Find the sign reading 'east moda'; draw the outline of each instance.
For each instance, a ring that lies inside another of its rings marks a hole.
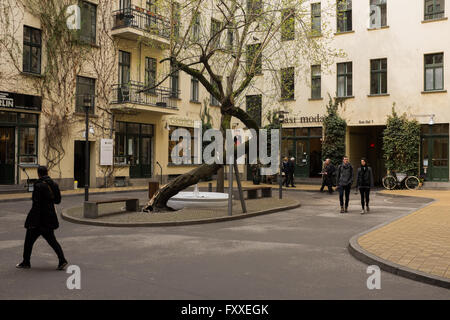
[[[319,123],[323,122],[324,118],[324,116],[320,116],[318,113],[316,116],[297,116],[289,117],[285,118],[284,123]]]
[[[14,108],[14,100],[13,96],[9,93],[5,92],[0,92],[0,107],[9,108]]]

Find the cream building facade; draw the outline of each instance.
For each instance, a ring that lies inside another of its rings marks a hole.
[[[448,157],[449,111],[450,103],[445,76],[450,73],[447,57],[450,51],[450,43],[446,40],[450,34],[449,7],[448,0],[370,0],[352,1],[316,0],[304,3],[311,14],[311,24],[320,38],[321,26],[329,26],[333,34],[331,46],[346,53],[329,67],[312,64],[307,68],[293,73],[293,96],[284,97],[282,103],[276,104],[261,93],[270,82],[268,72],[254,82],[263,89],[246,93],[241,106],[247,108],[249,103],[259,106],[259,116],[264,126],[266,112],[282,107],[289,112],[283,131],[282,155],[295,156],[297,163],[296,176],[300,178],[316,178],[321,169],[321,146],[322,130],[321,119],[325,113],[328,96],[345,98],[341,112],[347,123],[346,151],[355,167],[363,156],[368,158],[379,181],[385,172],[382,157],[382,131],[394,103],[399,114],[405,112],[422,123],[421,168],[431,182],[448,182],[449,172]],[[220,109],[211,105],[210,95],[197,81],[181,71],[174,77],[163,78],[170,66],[168,62],[160,63],[166,56],[170,38],[167,33],[169,11],[156,8],[154,2],[141,0],[77,1],[82,10],[81,20],[86,19],[91,24],[87,31],[92,43],[92,51],[111,55],[113,63],[107,99],[93,101],[90,129],[90,186],[104,186],[108,176],[117,185],[144,184],[151,180],[164,181],[192,169],[193,165],[177,166],[170,164],[169,155],[174,143],[169,141],[169,132],[182,126],[192,132],[201,125],[200,113],[205,101],[211,114],[213,127],[218,127],[220,120]],[[39,96],[39,90],[32,85],[46,64],[45,44],[39,40],[41,27],[39,18],[19,7],[15,9],[16,25],[14,37],[22,48],[19,68],[12,68],[9,63],[2,63],[0,70],[8,70],[8,79],[0,78],[0,184],[22,186],[28,177],[36,178],[36,165],[46,163],[43,139],[48,116],[45,110],[47,102]],[[79,188],[84,185],[84,116],[81,96],[88,94],[98,97],[102,81],[96,72],[94,62],[82,67],[74,79],[74,98],[70,106],[73,118],[69,136],[64,142],[64,157],[51,171],[51,175],[59,180],[63,189],[72,189],[76,180]],[[103,165],[107,151],[102,149],[102,139],[113,139],[112,165]],[[103,34],[111,37],[113,46],[104,52]],[[142,90],[150,84],[161,83],[153,90]],[[289,67],[290,61],[284,61],[284,67]],[[250,170],[246,169],[247,177],[251,177]],[[294,54],[291,59],[302,59]]]

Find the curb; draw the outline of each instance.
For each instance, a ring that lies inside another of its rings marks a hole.
[[[406,278],[420,282],[449,289],[450,289],[450,280],[446,278],[429,274],[421,271],[412,269],[395,263],[379,257],[363,249],[358,243],[358,239],[364,235],[369,233],[393,222],[411,214],[433,203],[438,200],[433,199],[420,197],[420,198],[430,200],[432,201],[423,205],[414,211],[395,218],[374,227],[366,231],[360,233],[354,236],[349,240],[348,249],[349,253],[355,258],[369,265],[375,265],[379,266],[381,270]],[[384,194],[377,192],[377,195],[383,196],[407,198],[411,196]]]
[[[85,219],[75,218],[68,215],[66,212],[75,208],[66,209],[62,211],[61,215],[61,219],[74,223],[89,225],[111,227],[163,227],[178,226],[195,225],[211,223],[222,222],[244,219],[257,216],[295,209],[301,206],[300,201],[294,200],[296,203],[290,206],[278,207],[266,210],[258,211],[250,213],[233,216],[229,216],[205,219],[197,220],[174,221],[166,222],[150,222],[130,223],[126,223],[98,221],[93,221]]]

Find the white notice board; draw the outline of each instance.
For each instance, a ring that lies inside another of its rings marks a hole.
[[[113,165],[113,139],[101,139],[100,152],[100,165],[105,166],[109,166]]]

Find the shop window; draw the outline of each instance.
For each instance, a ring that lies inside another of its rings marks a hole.
[[[439,19],[443,18],[445,13],[445,0],[425,0],[424,3],[425,8],[424,9],[424,20],[428,20]]]
[[[443,60],[443,53],[438,53],[436,54],[429,54],[425,55],[425,69],[424,73],[425,77],[425,91],[443,90],[444,79]]]
[[[387,0],[370,0],[370,28],[378,28],[383,27],[387,25]]]
[[[186,127],[170,126],[169,133],[169,138],[168,159],[169,163],[173,163],[171,157],[172,151],[179,143],[183,141],[181,136],[179,141],[172,141],[171,138],[174,131],[178,129],[184,129],[188,131],[189,132],[191,141],[190,142],[190,147],[191,155],[190,159],[192,164],[194,164],[197,162],[198,154],[198,141],[195,136],[194,133],[194,128],[190,127]],[[181,151],[177,154],[181,157],[183,157],[183,150],[179,150]]]
[[[22,124],[38,125],[38,115],[29,113],[20,113],[19,116],[19,122]]]
[[[315,128],[310,128],[310,132],[309,135],[312,136],[322,137],[322,127],[313,127]]]
[[[23,72],[27,72],[39,74],[41,73],[41,30],[26,26],[24,26],[23,33]]]
[[[296,136],[299,137],[304,136],[308,136],[308,128],[297,128],[296,131]]]
[[[294,136],[294,129],[282,129],[282,135],[283,137]]]
[[[348,97],[352,96],[352,62],[347,62],[345,63],[338,63],[337,66],[337,97]]]
[[[370,61],[371,75],[371,82],[370,95],[384,94],[388,93],[387,92],[387,59],[376,59]]]
[[[352,0],[338,0],[337,3],[337,32],[345,32],[352,31]]]
[[[33,127],[19,127],[19,162],[29,164],[37,164],[37,128]]]
[[[8,112],[0,111],[0,122],[3,123],[16,123],[17,121],[17,113],[13,112]]]

